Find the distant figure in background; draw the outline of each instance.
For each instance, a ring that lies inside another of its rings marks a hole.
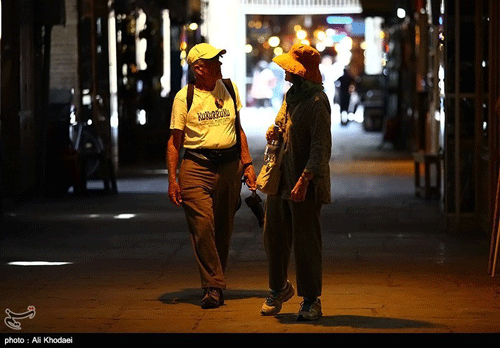
[[[322,74],[324,90],[328,97],[330,103],[332,106],[334,102],[335,88],[335,82],[339,75],[335,68],[332,57],[328,55],[324,55],[321,60],[320,66],[319,66],[321,74]]]
[[[340,111],[341,125],[346,126],[349,121],[348,116],[349,112],[349,108],[351,100],[351,95],[355,88],[356,81],[346,66],[343,74],[336,82],[336,91],[338,94],[339,99]]]
[[[273,89],[276,84],[276,78],[274,74],[268,67],[268,63],[266,61],[262,60],[258,62],[258,63],[253,76],[252,87],[251,86],[250,96],[255,102],[255,106],[260,107],[267,107],[271,106],[271,101],[273,97],[274,93]]]
[[[283,101],[283,97],[289,87],[289,83],[284,80],[285,76],[284,70],[280,67],[275,62],[271,62],[268,67],[273,72],[275,79],[275,84],[273,88],[273,97],[271,101],[272,106],[276,111],[280,109]]]

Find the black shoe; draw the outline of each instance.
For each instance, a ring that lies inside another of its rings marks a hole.
[[[218,288],[205,288],[204,291],[204,296],[201,301],[201,306],[203,309],[216,308],[224,304],[223,293],[222,295],[222,290]]]

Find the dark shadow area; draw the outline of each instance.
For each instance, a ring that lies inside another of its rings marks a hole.
[[[202,291],[201,289],[184,289],[177,292],[167,293],[160,296],[158,300],[166,304],[173,304],[186,303],[195,305],[199,306],[201,301]],[[264,298],[268,295],[268,291],[264,290],[252,290],[236,289],[234,290],[228,290],[224,291],[224,300],[237,300],[251,298]]]
[[[308,323],[312,325],[318,325],[328,327],[347,327],[369,329],[406,329],[413,328],[417,329],[422,328],[437,328],[441,326],[432,323],[421,321],[398,318],[389,318],[364,316],[348,315],[324,316],[316,321],[305,322],[296,320],[296,313],[284,313],[276,316],[280,323],[285,324],[299,324]]]
[[[439,209],[439,202],[416,198],[413,192],[396,194],[391,192],[387,194],[383,192],[387,186],[387,191],[397,189],[398,182],[394,179],[383,184],[376,182],[379,187],[373,188],[368,186],[373,183],[358,182],[339,179],[349,186],[335,198],[332,203],[322,212],[322,220],[325,233],[338,233],[342,234],[356,232],[373,233],[416,234],[446,234],[446,222],[442,213]],[[364,184],[368,187],[359,187]],[[335,221],[334,226],[330,221]],[[356,184],[360,186],[352,187]]]

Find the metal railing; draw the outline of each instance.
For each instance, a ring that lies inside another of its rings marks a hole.
[[[317,12],[319,13],[331,11],[339,13],[360,13],[362,10],[360,0],[240,0],[240,3],[248,10],[264,9],[268,11],[277,11],[282,14],[305,10],[305,13]]]
[[[241,0],[242,4],[246,5],[269,6],[305,6],[328,7],[361,7],[360,0]]]

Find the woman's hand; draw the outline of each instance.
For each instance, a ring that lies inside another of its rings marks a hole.
[[[266,139],[268,143],[270,143],[274,140],[279,140],[280,135],[280,131],[278,126],[273,125],[269,127],[266,133]]]
[[[310,180],[312,179],[312,174],[307,174],[309,175],[302,174],[299,178],[297,182],[291,192],[291,200],[295,202],[303,202],[305,199]]]
[[[309,182],[304,180],[302,177],[300,177],[291,192],[291,200],[295,202],[303,202],[305,199]]]

